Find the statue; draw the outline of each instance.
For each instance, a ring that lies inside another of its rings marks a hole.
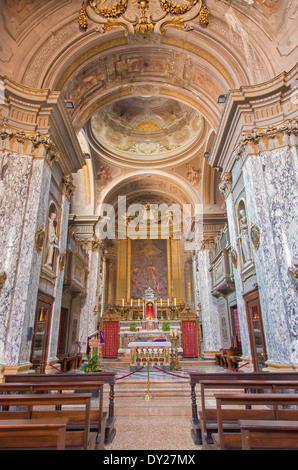
[[[51,268],[53,267],[53,263],[54,247],[58,248],[58,239],[56,233],[56,214],[57,213],[53,212],[50,215],[48,224],[48,228],[47,249],[47,255],[45,265]]]
[[[240,233],[242,250],[243,258],[243,263],[245,264],[250,260],[252,259],[251,254],[249,238],[247,221],[246,212],[244,209],[241,209],[240,212],[241,217],[239,222],[240,228]]]

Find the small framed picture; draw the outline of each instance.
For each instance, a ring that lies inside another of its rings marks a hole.
[[[45,232],[43,226],[39,229],[38,229],[35,235],[35,247],[37,252],[40,253],[41,253],[42,250],[44,245],[45,237]]]
[[[230,253],[231,259],[232,265],[233,263],[234,268],[237,268],[238,258],[237,259],[237,254],[234,248],[232,248]]]
[[[250,235],[252,244],[254,249],[257,250],[259,249],[260,240],[259,229],[254,225],[252,225],[250,231]]]

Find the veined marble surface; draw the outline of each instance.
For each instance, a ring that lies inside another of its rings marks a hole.
[[[202,313],[201,311],[203,330],[203,348],[207,351],[212,351],[220,349],[222,341],[221,336],[220,317],[215,299],[211,293],[212,288],[211,281],[211,276],[209,270],[210,265],[209,250],[201,250],[197,252],[199,272],[199,288]]]
[[[31,342],[27,340],[27,328],[33,325],[34,319],[42,253],[37,253],[35,246],[35,232],[44,225],[48,199],[51,170],[47,162],[43,159],[34,159],[30,156],[9,153],[2,156],[2,183],[4,187],[1,200],[1,223],[0,248],[2,269],[7,272],[7,279],[1,293],[0,314],[1,321],[0,344],[0,360],[1,364],[18,365],[28,363],[30,356]]]
[[[241,337],[241,341],[242,355],[245,357],[251,357],[250,345],[249,338],[247,323],[245,303],[243,297],[243,287],[241,274],[240,253],[240,246],[239,246],[237,229],[236,216],[232,193],[230,193],[226,199],[227,215],[229,231],[230,244],[232,248],[234,248],[237,253],[238,263],[237,268],[233,267],[233,273],[236,293],[237,307],[238,311],[239,325]]]
[[[260,243],[259,250],[254,252],[255,262],[267,349],[268,359],[277,362],[298,364],[298,294],[295,288],[295,283],[288,274],[288,268],[297,263],[298,237],[297,155],[295,149],[285,147],[280,149],[263,152],[258,156],[249,156],[246,161],[243,170],[247,199],[247,208],[250,221],[260,229]]]

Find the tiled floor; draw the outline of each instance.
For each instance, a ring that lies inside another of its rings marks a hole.
[[[165,373],[150,367],[149,372],[149,391],[152,396],[150,400],[144,399],[148,392],[148,368],[130,375],[129,367],[110,365],[110,370],[116,371],[115,400],[116,434],[112,443],[106,446],[106,450],[201,450],[200,446],[195,445],[191,436],[191,398],[188,372],[193,371],[222,371],[222,369],[215,366],[193,365],[183,365],[181,371]]]

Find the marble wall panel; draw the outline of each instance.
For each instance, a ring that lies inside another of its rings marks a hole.
[[[247,199],[247,208],[250,221],[260,228],[260,247],[254,254],[267,349],[268,360],[280,363],[298,363],[298,297],[295,284],[288,274],[288,268],[297,262],[298,230],[297,153],[294,148],[283,147],[279,149],[263,152],[258,156],[249,156],[246,160],[243,170]]]

